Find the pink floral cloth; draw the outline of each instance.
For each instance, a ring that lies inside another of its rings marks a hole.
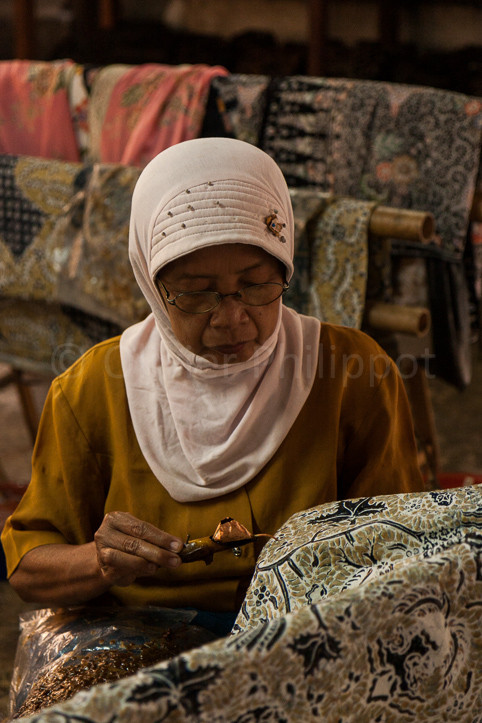
[[[140,166],[144,166],[163,149],[180,142],[198,137],[202,126],[211,79],[216,76],[227,75],[228,71],[220,66],[190,65],[172,66],[156,64],[144,64],[139,66],[108,66],[97,73],[92,84],[90,104],[90,125],[93,160]]]
[[[69,90],[70,77],[76,67],[73,61],[44,62],[16,60],[0,62],[0,153],[29,155],[67,161],[79,161],[79,154],[69,101]]]

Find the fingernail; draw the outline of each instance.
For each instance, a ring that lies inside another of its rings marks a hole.
[[[182,547],[182,543],[180,541],[176,540],[175,540],[170,543],[170,549],[175,552],[179,552],[180,551]]]
[[[173,567],[177,567],[180,565],[181,561],[182,560],[178,557],[170,557],[167,562],[168,566]]]

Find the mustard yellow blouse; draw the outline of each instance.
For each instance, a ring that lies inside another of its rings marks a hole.
[[[278,451],[254,479],[241,489],[213,500],[181,504],[172,499],[151,472],[141,452],[131,423],[120,360],[118,337],[96,345],[53,382],[46,401],[33,454],[33,475],[27,491],[13,515],[8,519],[2,537],[9,576],[26,553],[37,546],[58,543],[82,544],[91,541],[106,512],[121,509],[185,539],[211,535],[222,517],[232,516],[253,532],[273,533],[292,513],[332,500],[421,490],[422,482],[417,462],[411,416],[403,384],[396,367],[370,337],[353,329],[321,324],[319,369],[310,396]],[[165,569],[130,586],[112,588],[112,594],[124,604],[150,604],[226,611],[238,609],[251,576],[259,550],[248,544],[236,558],[230,550],[216,554],[211,565],[200,562],[185,564],[174,570]],[[264,434],[261,419],[259,433]]]

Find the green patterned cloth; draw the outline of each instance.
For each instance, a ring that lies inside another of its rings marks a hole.
[[[33,723],[101,723],[137,721],[144,723],[307,723],[321,720],[327,723],[441,723],[480,723],[482,707],[482,487],[475,486],[451,490],[387,496],[330,503],[293,515],[264,548],[232,634],[119,681],[78,693],[74,698],[28,719]]]

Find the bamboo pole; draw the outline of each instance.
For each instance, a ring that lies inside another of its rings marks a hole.
[[[433,215],[427,212],[379,206],[374,209],[371,215],[369,226],[370,233],[382,237],[391,237],[406,240],[419,241],[424,243],[428,243],[433,239],[435,228],[435,223]]]
[[[369,326],[380,331],[387,331],[393,333],[402,332],[420,338],[424,337],[430,331],[431,321],[430,311],[423,307],[407,306],[378,302],[374,302],[367,305],[366,312],[366,320]]]

